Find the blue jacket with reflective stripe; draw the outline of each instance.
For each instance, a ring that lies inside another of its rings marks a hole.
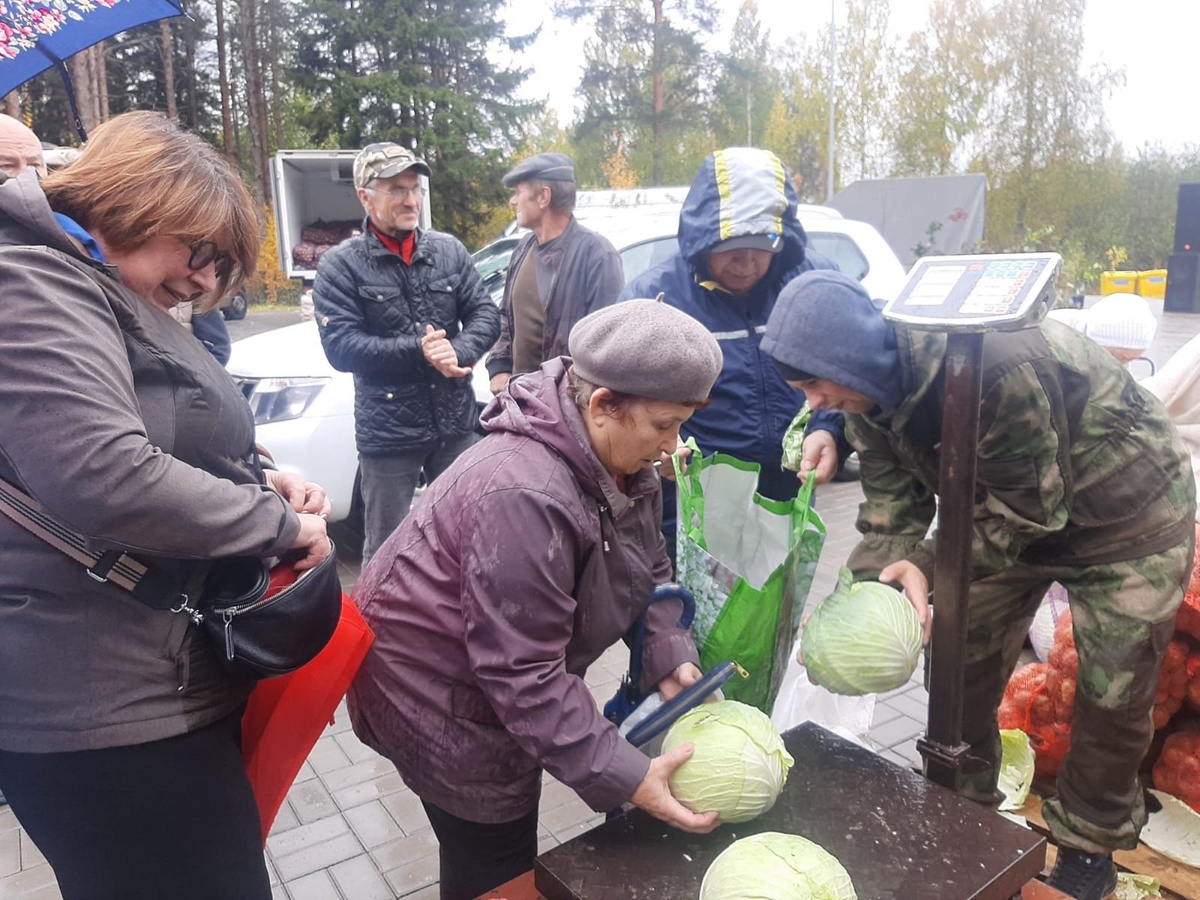
[[[802,392],[787,385],[772,360],[759,346],[771,311],[782,286],[803,271],[813,268],[835,268],[831,262],[806,248],[806,235],[796,215],[797,196],[784,168],[773,155],[744,147],[710,153],[692,185],[681,212],[678,235],[680,252],[627,285],[619,299],[653,298],[662,293],[666,302],[699,320],[715,335],[724,354],[723,368],[711,392],[711,405],[695,413],[683,426],[683,435],[694,437],[705,456],[720,451],[761,465],[760,492],[779,500],[795,496],[800,483],[793,472],[781,472],[783,434],[805,400]],[[734,236],[781,233],[783,248],[775,255],[766,274],[748,294],[732,295],[711,282],[707,266],[707,251],[718,243]],[[844,449],[842,413],[818,411],[809,428],[830,431]]]

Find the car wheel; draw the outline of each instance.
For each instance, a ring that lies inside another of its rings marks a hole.
[[[245,318],[248,310],[248,302],[244,293],[239,291],[222,310],[224,318],[228,320],[240,320]]]
[[[844,462],[838,472],[834,475],[833,480],[839,482],[848,482],[858,480],[860,476],[859,461],[856,453],[852,453]]]

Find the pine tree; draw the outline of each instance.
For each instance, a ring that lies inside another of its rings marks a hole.
[[[506,199],[500,180],[509,151],[519,141],[519,123],[533,108],[513,98],[525,74],[517,69],[499,67],[489,56],[489,49],[503,43],[516,50],[531,38],[506,39],[501,14],[505,0],[312,0],[301,13],[298,26],[295,85],[313,105],[303,124],[318,142],[333,136],[341,147],[353,148],[377,141],[393,141],[416,151],[432,168],[431,214],[436,227],[455,233],[467,232],[480,212]]]

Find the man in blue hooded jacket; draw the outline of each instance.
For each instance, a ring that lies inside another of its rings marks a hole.
[[[681,211],[677,253],[628,284],[618,300],[664,296],[664,301],[698,319],[719,341],[725,360],[707,408],[696,411],[681,430],[682,437],[694,437],[704,456],[718,451],[761,466],[758,492],[773,499],[792,499],[810,469],[819,484],[836,474],[840,458],[850,453],[841,412],[817,411],[809,422],[800,473],[782,470],[782,442],[785,431],[804,402],[804,394],[788,385],[759,345],[780,289],[801,272],[815,268],[834,268],[834,264],[807,248],[807,237],[796,215],[797,197],[787,169],[775,154],[762,149],[738,147],[716,151],[706,158],[692,184]],[[673,550],[675,528],[675,486],[664,481],[664,531]]]

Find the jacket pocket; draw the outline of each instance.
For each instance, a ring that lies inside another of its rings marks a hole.
[[[426,285],[425,298],[427,306],[426,315],[436,327],[445,328],[449,337],[457,333],[459,317],[458,300],[458,289],[462,279],[460,275],[454,274],[447,276],[433,279]]]
[[[1043,515],[1040,477],[1035,459],[1029,455],[1020,454],[990,459],[980,466],[978,480],[995,498],[1022,517],[1030,521],[1040,521]]]
[[[393,335],[409,333],[415,334],[410,305],[401,288],[396,284],[382,286],[363,285],[358,287],[358,294],[365,319],[368,331],[374,334]]]
[[[1166,470],[1148,455],[1127,458],[1122,466],[1084,490],[1075,492],[1070,512],[1071,522],[1087,527],[1096,527],[1127,522],[1139,516],[1168,489],[1172,478]]]

